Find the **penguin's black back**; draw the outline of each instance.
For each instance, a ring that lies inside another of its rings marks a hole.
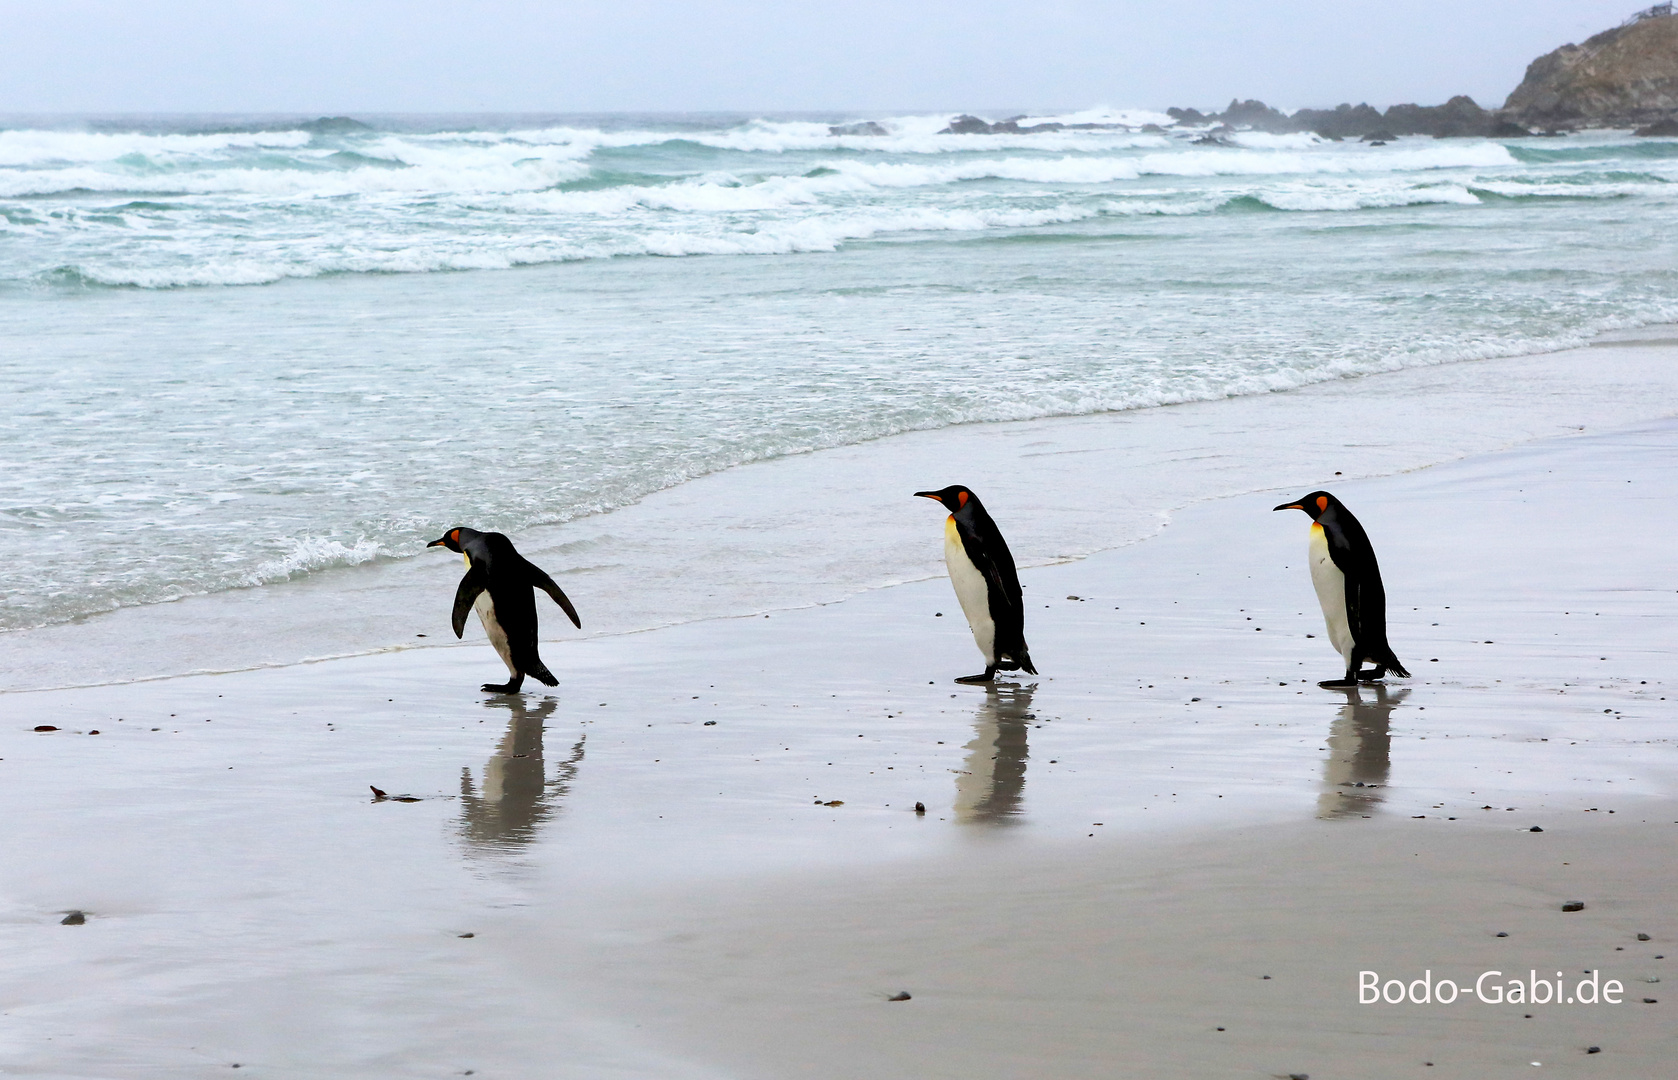
[[[1360,522],[1343,504],[1334,499],[1315,521],[1323,527],[1331,560],[1344,575],[1348,624],[1359,659],[1364,657],[1404,678],[1410,674],[1397,659],[1387,639],[1385,590],[1373,546]]]
[[[1023,634],[1023,598],[1015,563],[1003,535],[978,498],[970,492],[967,501],[953,516],[965,553],[986,580],[989,609],[996,633],[994,650],[997,657],[1009,656],[1028,672],[1036,675]]]

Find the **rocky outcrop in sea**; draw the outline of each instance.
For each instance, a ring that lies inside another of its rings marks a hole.
[[[1567,44],[1531,62],[1523,80],[1507,100],[1501,112],[1515,122],[1557,128],[1638,127],[1678,119],[1678,17],[1671,2],[1638,13],[1622,25],[1590,37],[1581,44]]]

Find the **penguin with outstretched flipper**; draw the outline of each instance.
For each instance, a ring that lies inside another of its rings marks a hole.
[[[1382,679],[1389,671],[1401,677],[1410,677],[1387,642],[1385,592],[1375,554],[1363,527],[1338,499],[1325,491],[1316,491],[1297,501],[1277,506],[1274,510],[1300,509],[1311,517],[1308,560],[1313,584],[1323,612],[1330,643],[1343,657],[1346,667],[1344,679],[1319,681],[1324,688],[1342,688]],[[1376,666],[1371,670],[1359,671],[1365,659]]]
[[[997,670],[1020,670],[1036,675],[1023,634],[1023,599],[1015,564],[1001,532],[975,495],[966,487],[955,485],[940,490],[916,492],[915,496],[936,500],[951,512],[945,527],[945,553],[947,566],[956,594],[988,668],[981,674],[956,679],[963,683],[991,683]]]
[[[568,597],[546,573],[521,556],[506,536],[457,526],[427,547],[443,546],[464,556],[468,568],[457,589],[452,615],[452,627],[458,638],[462,636],[468,612],[475,609],[491,643],[511,673],[506,684],[483,684],[482,691],[515,694],[527,674],[550,687],[558,682],[539,657],[537,641],[538,618],[532,589],[543,589],[560,606],[578,629],[581,621]]]

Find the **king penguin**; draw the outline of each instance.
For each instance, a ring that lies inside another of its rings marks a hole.
[[[951,513],[945,524],[945,556],[950,578],[979,649],[986,659],[987,669],[981,674],[956,679],[961,683],[991,683],[997,670],[1022,670],[1036,675],[1023,634],[1023,600],[1015,564],[1002,534],[977,497],[966,487],[955,485],[936,491],[917,492],[914,496],[938,500]]]
[[[1325,491],[1315,491],[1295,502],[1274,507],[1274,511],[1300,509],[1311,517],[1308,560],[1313,584],[1323,612],[1330,643],[1342,656],[1346,666],[1344,679],[1320,681],[1322,688],[1340,688],[1381,680],[1389,670],[1400,677],[1410,677],[1388,644],[1386,633],[1386,599],[1374,550],[1361,524],[1339,500]],[[1376,665],[1372,670],[1359,671],[1365,659]]]
[[[539,657],[537,640],[538,618],[532,588],[542,589],[557,602],[578,629],[582,623],[568,597],[546,573],[521,556],[506,535],[456,526],[427,547],[443,546],[464,556],[468,568],[457,589],[452,615],[452,627],[458,638],[462,636],[468,611],[475,609],[489,639],[511,674],[506,684],[483,684],[482,691],[510,694],[518,691],[526,674],[551,687],[558,682]]]

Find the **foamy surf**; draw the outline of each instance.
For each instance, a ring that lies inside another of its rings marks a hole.
[[[324,575],[407,554],[449,522],[516,531],[573,521],[737,465],[949,425],[1072,416],[1279,391],[1368,373],[1565,348],[1606,329],[1678,319],[1678,186],[1673,144],[1602,133],[1558,141],[1403,139],[1384,147],[1240,131],[1211,146],[1156,113],[1105,109],[1041,119],[1069,125],[1056,132],[950,135],[948,115],[809,118],[524,118],[476,125],[462,120],[220,124],[155,121],[97,128],[0,130],[0,306],[8,330],[0,386],[0,535],[15,557],[0,569],[0,629],[43,626],[114,609]]]

